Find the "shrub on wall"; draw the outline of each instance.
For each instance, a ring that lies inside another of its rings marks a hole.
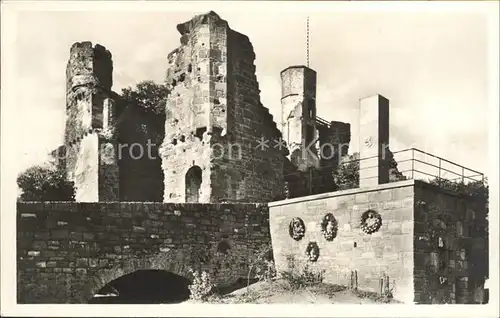
[[[17,183],[22,192],[18,201],[74,201],[74,183],[66,179],[66,174],[64,170],[50,166],[49,167],[37,166],[33,166],[21,173],[17,178]]]
[[[452,181],[444,179],[435,178],[430,180],[429,183],[440,187],[447,190],[455,192],[469,195],[475,198],[483,199],[488,203],[489,195],[489,188],[487,179],[485,178],[484,182],[480,181],[473,181],[468,183]]]

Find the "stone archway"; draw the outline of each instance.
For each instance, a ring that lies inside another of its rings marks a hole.
[[[81,292],[79,299],[72,299],[78,303],[88,303],[99,291],[112,282],[139,271],[161,271],[160,276],[164,278],[169,274],[179,281],[184,277],[186,283],[189,276],[188,267],[184,266],[183,261],[185,257],[181,251],[170,250],[171,251],[147,258],[137,258],[125,260],[119,265],[111,268],[102,268],[91,274],[87,274],[85,287]]]
[[[110,282],[100,289],[89,302],[93,304],[155,304],[180,303],[189,299],[190,295],[189,284],[190,286],[190,280],[182,276],[164,270],[154,269],[148,270],[138,270],[118,278]]]

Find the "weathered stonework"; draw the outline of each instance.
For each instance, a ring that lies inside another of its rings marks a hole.
[[[489,277],[488,262],[488,239],[486,213],[486,201],[473,199],[471,197],[443,190],[437,187],[424,183],[415,188],[414,258],[415,262],[414,278],[415,284],[415,302],[424,304],[445,303],[483,303],[483,294],[485,278]]]
[[[319,161],[316,142],[318,135],[316,124],[316,72],[305,66],[291,66],[281,72],[282,92],[281,105],[282,103],[282,130],[284,138],[288,145],[290,153],[288,158],[300,171],[304,171],[312,167],[319,167]],[[310,148],[310,151],[305,150]]]
[[[281,135],[267,109],[260,103],[258,83],[255,76],[254,53],[248,37],[230,29],[226,21],[222,20],[217,14],[211,12],[207,14],[196,16],[191,20],[178,26],[181,36],[181,46],[169,54],[169,66],[166,80],[171,89],[166,106],[165,138],[160,151],[165,179],[164,202],[178,202],[267,201],[281,195],[283,187],[283,168],[284,152],[272,148],[261,150],[255,148],[257,140],[263,137],[269,140],[278,140]],[[192,175],[193,170],[202,171]]]
[[[75,184],[75,200],[84,202],[113,201],[119,200],[118,167],[118,160],[116,152],[116,134],[113,122],[115,106],[111,89],[112,81],[112,67],[111,53],[98,44],[94,48],[91,42],[76,43],[71,47],[67,70],[66,130],[65,134],[66,164],[68,176]]]
[[[324,281],[348,286],[351,285],[351,272],[357,272],[359,289],[380,292],[380,280],[388,276],[389,286],[395,298],[406,303],[469,303],[482,301],[484,280],[488,275],[487,265],[488,255],[485,230],[486,226],[485,202],[447,192],[419,181],[410,180],[390,183],[369,188],[348,190],[269,203],[271,236],[277,271],[287,270],[287,258],[292,257],[299,263],[307,263],[306,249],[309,242],[317,242],[319,249],[320,257],[308,266],[314,270],[326,270]],[[379,230],[372,234],[365,234],[360,227],[361,214],[372,209],[381,215],[382,224]],[[321,230],[321,221],[327,213],[332,213],[338,224],[337,236],[330,242],[325,239]],[[296,217],[302,218],[306,227],[304,236],[299,242],[289,236],[289,222]],[[438,220],[441,215],[445,231],[433,234],[434,223]],[[437,238],[442,235],[444,248],[439,247]]]
[[[168,271],[190,279],[187,269],[204,270],[210,273],[218,286],[234,283],[239,278],[247,278],[249,260],[262,245],[270,243],[267,205],[255,204],[188,204],[140,203],[19,203],[17,218],[17,297],[18,303],[87,303],[99,289],[116,278],[138,270],[157,269]],[[223,254],[216,249],[223,240],[229,248]]]

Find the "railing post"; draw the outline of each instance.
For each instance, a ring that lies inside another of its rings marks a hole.
[[[464,183],[464,179],[465,171],[464,167],[462,167],[462,183]]]
[[[415,158],[414,153],[415,149],[412,148],[412,167],[411,171],[412,179],[414,179],[414,161],[415,163],[414,159],[415,160],[414,156]]]
[[[442,182],[441,181],[441,158],[439,158],[439,162],[438,166],[439,164],[438,173],[438,183]]]

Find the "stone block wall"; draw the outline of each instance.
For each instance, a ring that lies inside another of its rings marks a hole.
[[[318,155],[320,162],[319,167],[311,167],[307,170],[303,171],[299,170],[295,164],[287,165],[287,169],[285,169],[285,179],[288,183],[290,191],[290,197],[294,197],[306,195],[330,192],[336,190],[334,177],[334,173],[340,162],[342,157],[348,153],[350,138],[350,124],[346,123],[333,121],[328,123],[317,121],[316,125],[318,133]]]
[[[228,146],[234,149],[236,144],[241,150],[241,156],[229,156],[229,151],[225,151],[228,155],[223,158],[213,179],[214,188],[218,191],[215,195],[224,197],[230,200],[250,202],[265,202],[274,200],[281,197],[283,192],[283,168],[285,156],[287,152],[286,147],[280,148],[275,146],[281,139],[281,134],[268,109],[261,104],[259,95],[260,91],[255,72],[255,55],[252,44],[247,36],[229,29],[227,42],[228,62],[227,66],[228,72],[228,124],[230,128],[226,138]],[[269,147],[259,147],[258,140],[266,140]]]
[[[17,303],[85,303],[101,288],[111,281],[136,270],[159,269],[189,278],[188,269],[205,270],[212,275],[219,286],[232,283],[239,278],[247,278],[249,260],[262,245],[270,243],[267,206],[259,204],[190,204],[156,203],[59,203],[17,203]]]
[[[185,202],[188,185],[187,176],[191,169],[201,170],[201,176],[196,189],[198,202],[242,201],[246,202],[271,200],[282,192],[283,151],[274,150],[272,143],[281,136],[268,110],[261,105],[258,84],[255,77],[254,54],[252,46],[247,37],[230,29],[226,22],[216,14],[212,12],[195,17],[186,23],[178,25],[178,29],[181,34],[181,46],[169,54],[170,65],[167,74],[167,83],[171,92],[168,97],[166,106],[165,139],[161,147],[162,165],[165,177],[164,202]],[[267,138],[272,148],[262,151],[256,150],[257,140],[262,137]]]
[[[75,182],[75,197],[76,201],[90,202],[119,200],[118,174],[118,160],[116,156],[116,133],[112,124],[115,110],[114,94],[111,90],[112,80],[112,67],[111,53],[98,44],[94,48],[91,42],[76,43],[71,47],[69,60],[67,66],[66,127],[64,140],[66,152],[66,167],[69,178]]]
[[[218,45],[215,34],[225,33],[227,23],[214,17],[197,16],[188,22],[178,25],[178,29],[181,34],[181,46],[170,53],[168,57],[169,61],[166,82],[169,87],[170,93],[167,99],[165,129],[165,139],[161,148],[162,164],[165,178],[164,185],[164,202],[186,202],[186,175],[189,169],[195,166],[201,168],[202,172],[199,193],[199,202],[211,202],[211,160],[212,156],[211,139],[214,132],[219,134],[226,129],[226,121],[220,118],[214,119],[211,109],[218,109],[214,116],[224,116],[227,110],[226,95],[226,72],[223,68],[222,52],[225,48],[224,41]]]
[[[415,227],[414,231],[415,261],[414,277],[415,285],[415,302],[427,304],[438,303],[480,303],[484,301],[483,296],[484,282],[488,275],[488,250],[486,214],[486,201],[443,190],[437,187],[419,181],[415,190]]]
[[[387,276],[396,299],[407,302],[413,302],[413,204],[414,190],[413,181],[404,181],[361,190],[355,189],[322,194],[270,203],[270,225],[274,256],[278,271],[287,270],[287,258],[294,257],[297,262],[304,264],[308,262],[312,270],[325,270],[325,282],[349,285],[352,272],[357,271],[358,289],[378,292],[380,288],[380,280]],[[360,229],[361,215],[369,209],[378,212],[383,220],[379,230],[372,234],[366,234]],[[332,213],[338,224],[337,236],[330,242],[322,234],[321,222],[327,213]],[[290,223],[294,217],[301,218],[305,225],[305,233],[302,239],[296,241],[290,236],[289,229]],[[307,261],[306,248],[310,242],[315,242],[319,248],[319,257],[315,263]]]

